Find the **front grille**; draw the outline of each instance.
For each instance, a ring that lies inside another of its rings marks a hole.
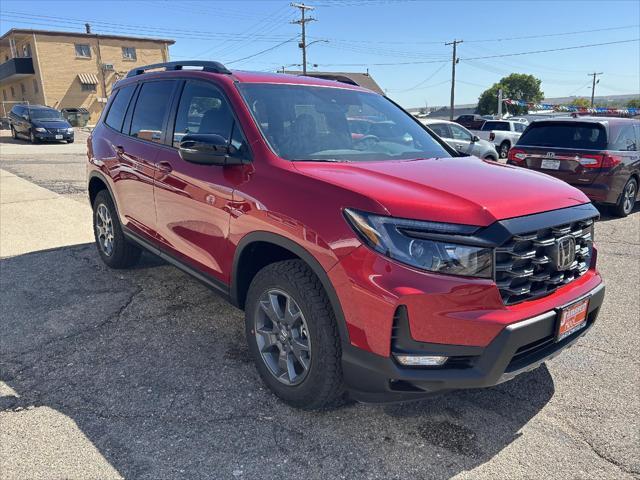
[[[536,231],[515,235],[500,247],[496,249],[495,279],[505,305],[511,305],[549,294],[561,286],[569,283],[587,272],[591,260],[592,244],[593,218],[540,229]],[[550,253],[557,246],[558,240],[566,236],[572,236],[575,240],[575,255],[569,268],[565,270],[556,269]]]
[[[46,128],[47,132],[51,134],[62,134],[66,133],[67,129],[57,128]]]

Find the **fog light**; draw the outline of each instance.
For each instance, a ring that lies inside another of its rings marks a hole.
[[[411,355],[396,355],[395,357],[399,363],[405,366],[441,366],[447,361],[448,357],[444,356],[433,356]]]

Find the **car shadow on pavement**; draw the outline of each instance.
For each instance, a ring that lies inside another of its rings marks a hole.
[[[139,267],[128,271],[110,270],[101,263],[93,245],[81,245],[1,259],[2,322],[0,340],[0,378],[20,396],[0,396],[0,410],[10,414],[46,406],[72,419],[108,463],[126,478],[434,478],[447,478],[485,463],[517,439],[522,428],[546,405],[554,393],[554,382],[545,366],[499,386],[484,390],[453,392],[418,402],[380,406],[352,404],[330,412],[303,412],[288,407],[264,389],[252,364],[244,339],[242,313],[194,280],[146,253]],[[55,455],[61,439],[45,425],[35,430],[18,433],[43,443],[41,455]],[[73,477],[73,472],[48,471],[46,476]],[[85,454],[79,446],[76,455],[80,462]],[[29,458],[16,458],[15,462],[30,462]]]

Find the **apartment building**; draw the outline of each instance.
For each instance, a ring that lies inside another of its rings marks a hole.
[[[24,102],[47,105],[58,109],[67,108],[86,108],[90,113],[90,124],[94,124],[98,118],[114,83],[136,66],[169,61],[169,46],[175,42],[169,39],[144,38],[113,35],[93,34],[87,24],[87,33],[66,32],[26,29],[11,29],[0,37],[0,99],[3,107],[0,111],[0,117],[17,102]]]

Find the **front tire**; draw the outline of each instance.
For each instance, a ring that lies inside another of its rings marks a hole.
[[[30,131],[29,139],[32,144],[36,144],[40,142],[38,140],[35,136],[33,132],[34,131]]]
[[[613,209],[614,214],[619,217],[626,217],[632,212],[635,206],[636,199],[638,192],[638,181],[634,178],[630,178],[625,185],[621,194],[620,199]]]
[[[141,249],[127,240],[123,233],[114,203],[108,191],[103,189],[97,194],[93,204],[93,218],[94,234],[98,252],[104,263],[112,268],[119,269],[128,268],[134,266],[139,260],[141,253]]]
[[[11,130],[12,138],[15,140],[19,139],[18,138],[17,132],[13,126],[11,126]]]
[[[342,375],[340,338],[333,310],[322,285],[317,277],[302,260],[287,260],[268,265],[257,273],[250,285],[245,306],[245,325],[248,344],[257,369],[263,381],[278,397],[291,406],[307,410],[318,410],[338,406],[344,398],[344,389]]]

